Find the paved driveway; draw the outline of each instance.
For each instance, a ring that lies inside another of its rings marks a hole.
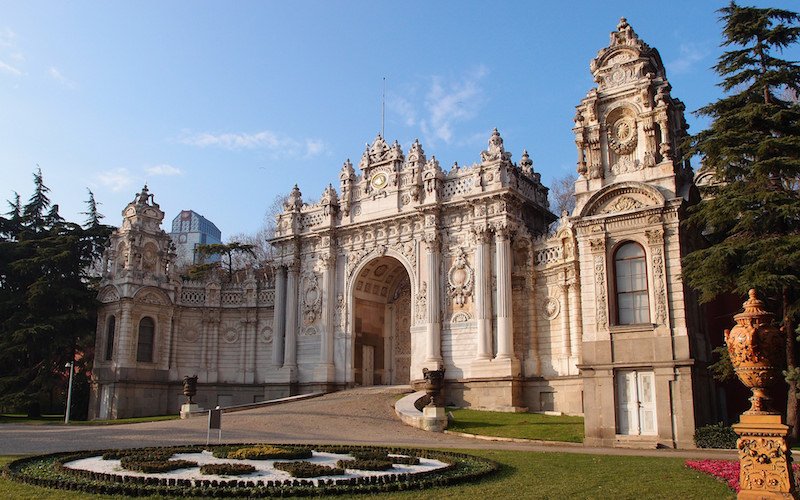
[[[557,451],[598,454],[619,454],[686,457],[691,458],[735,458],[733,452],[653,450],[632,450],[541,445],[477,440],[453,435],[426,432],[405,425],[395,416],[393,406],[403,390],[398,388],[375,387],[349,390],[330,394],[317,398],[223,414],[222,442],[314,443],[349,444],[381,444],[417,447],[504,449],[539,451]],[[207,418],[201,417],[192,419],[105,426],[37,426],[6,424],[0,425],[0,454],[25,454],[94,449],[205,443],[207,434]]]

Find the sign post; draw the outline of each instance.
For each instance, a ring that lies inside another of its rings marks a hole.
[[[209,410],[208,423],[207,440],[206,444],[209,445],[210,439],[210,434],[212,429],[218,430],[218,445],[221,441],[221,421],[222,411],[219,405],[214,409]]]

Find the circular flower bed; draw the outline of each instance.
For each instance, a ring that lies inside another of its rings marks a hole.
[[[93,493],[138,496],[154,495],[187,497],[198,496],[228,497],[315,496],[330,494],[374,493],[445,486],[481,478],[496,471],[499,466],[494,462],[465,454],[415,449],[308,445],[292,446],[247,444],[230,446],[151,448],[132,450],[107,450],[50,454],[19,459],[8,464],[3,472],[10,479],[35,485]],[[239,450],[255,448],[288,449],[309,457],[308,461],[283,461],[278,467],[272,459],[241,459],[234,463],[220,461]],[[185,468],[162,473],[149,474],[125,470],[121,465],[121,460],[151,460],[167,464],[184,460]],[[391,467],[384,471],[362,471],[350,467],[349,461],[383,461]],[[233,467],[228,469],[208,469],[208,465]],[[201,475],[201,467],[211,471],[209,475]],[[241,478],[225,478],[236,474],[248,474]],[[335,467],[338,461],[345,462],[339,467]]]

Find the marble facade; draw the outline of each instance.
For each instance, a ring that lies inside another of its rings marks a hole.
[[[558,218],[549,211],[548,194],[526,150],[515,164],[496,129],[476,164],[447,170],[416,141],[407,150],[378,136],[365,150],[357,166],[346,160],[340,170],[338,190],[329,185],[317,204],[305,204],[296,185],[277,220],[270,273],[243,271],[232,282],[218,277],[202,282],[182,281],[169,271],[172,255],[168,236],[159,228],[164,215],[145,188],[123,212],[124,219],[107,252],[107,272],[102,283],[91,409],[94,418],[110,418],[178,411],[183,376],[198,374],[200,405],[234,404],[298,393],[366,385],[420,383],[423,369],[445,368],[448,404],[507,411],[552,411],[586,416],[586,445],[692,447],[694,427],[713,421],[713,387],[704,367],[710,356],[709,342],[696,300],[680,279],[680,260],[692,241],[679,224],[687,204],[697,200],[691,169],[679,160],[678,145],[686,130],[683,104],[672,96],[659,53],[643,42],[623,18],[590,67],[597,84],[578,105],[573,131],[578,152],[575,210]],[[633,249],[639,287],[629,294],[622,283],[622,248]],[[629,297],[633,297],[636,321],[624,320]]]

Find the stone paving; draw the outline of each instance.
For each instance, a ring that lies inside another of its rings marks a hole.
[[[389,445],[465,449],[498,449],[579,453],[697,458],[736,458],[734,451],[685,450],[640,450],[581,447],[478,440],[461,436],[427,432],[404,425],[394,413],[393,405],[401,395],[408,392],[407,387],[387,387],[380,386],[343,391],[311,399],[223,414],[222,442],[312,443]],[[0,424],[0,455],[44,453],[60,451],[205,443],[207,434],[207,418],[201,417],[192,419],[103,426],[77,426]],[[216,442],[216,431],[212,431],[212,442]]]

